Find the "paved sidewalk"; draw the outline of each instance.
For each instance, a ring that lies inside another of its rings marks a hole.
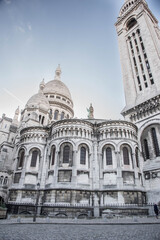
[[[117,217],[111,218],[107,218],[87,219],[71,219],[55,218],[51,218],[45,217],[47,218],[41,218],[37,217],[36,220],[36,222],[33,222],[33,218],[26,218],[22,217],[6,219],[2,220],[1,218],[0,223],[0,225],[5,224],[56,224],[75,225],[130,225],[149,224],[160,224],[160,218],[158,219],[155,218],[157,217],[138,217],[132,216],[134,217],[127,217],[123,218]]]

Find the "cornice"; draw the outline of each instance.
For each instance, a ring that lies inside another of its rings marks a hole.
[[[125,116],[130,114],[130,118],[132,122],[134,118],[136,120],[139,120],[145,118],[149,114],[153,114],[153,112],[158,111],[160,111],[160,95],[157,96],[152,98],[138,105],[127,110],[122,112],[122,115]]]
[[[134,6],[129,9],[128,8],[128,12],[127,10],[125,14],[120,17],[118,17],[118,19],[116,23],[115,22],[115,26],[119,25],[123,20],[129,16],[132,11],[140,5],[142,4],[145,10],[147,10],[150,14],[156,23],[158,23],[158,21],[153,14],[149,8],[147,4],[146,4],[140,0],[138,2],[137,0],[137,4],[136,2]]]

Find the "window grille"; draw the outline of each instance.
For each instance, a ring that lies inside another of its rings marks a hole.
[[[123,149],[123,157],[124,163],[125,165],[129,165],[129,154],[128,149],[129,148],[125,147]]]
[[[32,167],[36,167],[37,159],[38,155],[38,151],[36,150],[35,149],[32,153],[31,164],[30,166]]]
[[[106,152],[106,165],[112,165],[112,149],[109,147],[107,147]]]
[[[85,166],[86,162],[86,148],[85,147],[81,147],[80,156],[80,164],[84,164]]]
[[[63,150],[63,163],[69,163],[69,161],[70,149],[69,145],[66,145]]]

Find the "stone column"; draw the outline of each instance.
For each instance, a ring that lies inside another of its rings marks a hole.
[[[134,172],[135,181],[135,185],[138,186],[140,185],[139,179],[137,166],[136,162],[136,158],[135,153],[132,153],[133,164]]]
[[[99,217],[100,213],[99,208],[99,201],[98,201],[99,199],[97,195],[98,194],[93,191],[98,190],[99,190],[99,171],[98,154],[98,145],[97,140],[95,135],[94,138],[92,150],[92,160],[91,158],[92,166],[91,165],[92,173],[92,182],[93,194],[94,206],[93,204],[94,210],[94,217]]]
[[[22,196],[22,191],[20,190],[18,190],[16,200],[16,202],[21,202]]]
[[[55,160],[54,173],[53,181],[52,186],[55,186],[58,180],[58,171],[59,157],[59,153],[57,150],[55,153]]]
[[[55,203],[56,197],[56,193],[57,192],[53,191],[51,193],[51,203]]]
[[[94,205],[93,192],[90,192],[90,206],[93,206]]]
[[[47,147],[46,146],[44,150],[44,154],[41,158],[41,161],[43,161],[39,163],[41,163],[40,165],[41,171],[41,175],[39,180],[38,180],[41,184],[41,188],[45,188],[46,178],[46,174],[48,169],[47,167],[48,155],[48,151]]]
[[[39,164],[38,173],[37,182],[41,183],[41,174],[42,176],[43,166],[42,168],[43,164],[43,155],[40,155],[39,160]]]
[[[122,166],[120,152],[115,152],[117,163],[117,188],[122,188],[123,187],[123,183],[122,170]]]
[[[99,202],[99,198],[97,193],[94,193],[94,217],[96,218],[100,217],[100,213]]]
[[[125,203],[123,193],[124,192],[120,191],[118,193],[118,204],[124,204]]]
[[[24,161],[22,170],[21,175],[20,181],[19,184],[20,187],[23,187],[25,182],[25,176],[26,168],[28,157],[30,155],[26,154],[24,157]]]
[[[103,167],[102,158],[102,154],[100,153],[98,153],[98,157],[99,167],[99,175],[100,189],[103,185]]]
[[[76,191],[72,190],[71,195],[72,193],[71,200],[71,204],[75,205],[74,204],[76,203]]]
[[[77,178],[77,156],[78,152],[77,151],[73,151],[73,157],[72,172],[72,185],[76,186]]]
[[[97,151],[98,145],[96,140],[94,140],[93,145],[93,153],[92,157],[93,155],[92,164],[92,169],[93,177],[92,175],[93,179],[93,189],[97,189],[98,191],[99,187],[99,166],[98,159],[98,155]]]

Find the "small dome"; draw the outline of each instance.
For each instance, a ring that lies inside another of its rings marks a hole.
[[[46,84],[43,90],[44,94],[55,94],[62,95],[70,99],[71,101],[71,95],[69,89],[67,87],[62,81],[58,80],[53,80],[47,83]]]
[[[39,92],[39,93],[32,96],[28,101],[25,107],[26,108],[28,107],[33,108],[33,107],[37,108],[41,108],[46,110],[47,112],[50,107],[48,100],[46,98],[42,92]]]

